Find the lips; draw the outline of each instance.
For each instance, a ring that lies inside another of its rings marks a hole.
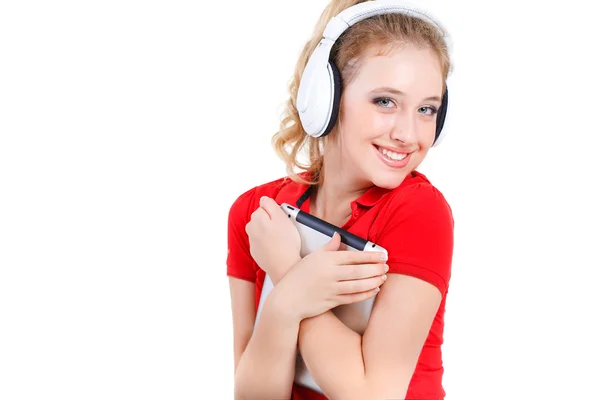
[[[393,150],[387,147],[378,146],[374,145],[373,148],[380,160],[390,167],[395,168],[402,168],[407,165],[412,154],[412,152]]]

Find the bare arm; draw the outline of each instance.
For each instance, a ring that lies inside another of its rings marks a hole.
[[[366,332],[362,337],[347,327],[330,311],[316,317],[303,320],[300,327],[299,342],[301,354],[315,380],[330,399],[379,399],[404,398],[418,359],[419,354],[441,301],[441,294],[437,288],[426,282],[409,276],[390,274],[388,280],[382,287],[375,304]]]
[[[255,285],[247,281],[229,277],[233,318],[234,334],[235,396],[236,400],[290,399],[295,369],[299,322],[278,306],[278,292],[275,288],[267,298],[256,328],[254,328],[255,314]]]

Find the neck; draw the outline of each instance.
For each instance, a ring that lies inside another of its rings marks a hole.
[[[310,202],[311,214],[328,222],[340,227],[350,218],[352,212],[351,203],[358,198],[372,186],[372,183],[366,182],[360,182],[352,176],[352,171],[348,168],[341,168],[341,165],[335,163],[335,160],[327,159],[328,163],[321,169],[322,182],[313,189],[313,194],[310,198]]]

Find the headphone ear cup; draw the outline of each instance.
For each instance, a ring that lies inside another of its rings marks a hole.
[[[339,113],[340,101],[341,101],[342,85],[341,74],[335,63],[331,59],[328,63],[333,79],[333,102],[329,120],[328,124],[324,132],[321,137],[328,135],[333,129],[337,121]]]
[[[441,105],[437,113],[436,122],[436,130],[435,134],[434,145],[437,143],[440,138],[446,118],[447,111],[448,105],[448,89],[447,86],[445,92],[443,96]]]

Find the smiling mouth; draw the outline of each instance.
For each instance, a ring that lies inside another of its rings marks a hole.
[[[376,148],[383,156],[391,161],[400,161],[404,159],[409,155],[412,153],[399,153],[383,148],[379,147],[375,145]]]

